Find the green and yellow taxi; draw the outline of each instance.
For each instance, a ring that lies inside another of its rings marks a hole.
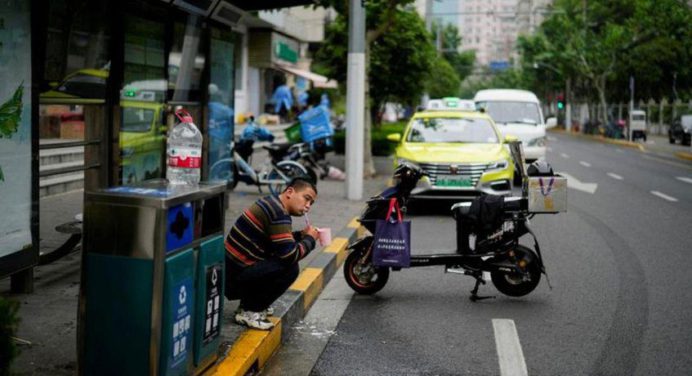
[[[398,143],[395,150],[395,165],[405,161],[418,165],[426,173],[412,193],[413,198],[438,198],[469,199],[484,193],[488,194],[505,195],[510,193],[514,172],[511,154],[505,144],[513,137],[503,137],[490,117],[486,114],[474,111],[449,111],[430,110],[415,113],[402,134],[396,133],[387,135],[389,140]]]
[[[119,138],[121,157],[123,183],[131,183],[148,179],[162,177],[162,172],[165,150],[165,137],[167,129],[165,122],[165,115],[162,103],[153,102],[121,100],[122,120]]]

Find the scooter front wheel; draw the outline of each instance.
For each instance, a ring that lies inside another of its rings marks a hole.
[[[531,249],[518,244],[513,250],[514,254],[514,258],[513,262],[521,268],[525,273],[508,273],[499,271],[491,272],[491,278],[494,285],[500,292],[506,295],[514,297],[518,297],[526,295],[533,291],[539,283],[541,276],[541,270],[538,258]]]
[[[373,265],[370,257],[364,258],[362,250],[354,250],[349,254],[344,263],[344,275],[348,285],[357,293],[367,295],[373,294],[381,290],[387,283],[389,276],[389,268],[378,268]]]

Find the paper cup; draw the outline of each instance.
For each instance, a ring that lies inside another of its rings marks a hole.
[[[319,228],[318,231],[318,235],[319,241],[322,246],[326,246],[330,244],[331,242],[331,228]]]

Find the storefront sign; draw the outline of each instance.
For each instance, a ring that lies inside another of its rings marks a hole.
[[[280,59],[284,60],[288,62],[295,63],[298,61],[298,52],[290,47],[289,45],[281,41],[277,41],[274,48],[275,56]]]
[[[31,162],[32,158],[31,137],[31,46],[29,2],[18,0],[5,1],[0,9],[0,83],[0,158],[0,231],[0,257],[31,247],[31,215],[32,189]]]

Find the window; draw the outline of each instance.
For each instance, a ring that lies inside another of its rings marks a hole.
[[[419,118],[414,120],[407,138],[407,142],[419,143],[498,143],[499,141],[494,129],[491,124],[487,119],[473,118]]]
[[[200,47],[200,30],[202,27],[201,19],[195,15],[187,15],[187,23],[177,22],[174,25],[173,44],[168,57],[169,99],[175,102],[184,101],[201,101],[201,96],[200,85],[201,77],[205,62],[205,58]]]
[[[538,107],[535,103],[527,102],[495,101],[488,101],[486,102],[478,102],[479,108],[484,108],[486,112],[491,116],[496,123],[519,123],[534,126],[541,122]]]

